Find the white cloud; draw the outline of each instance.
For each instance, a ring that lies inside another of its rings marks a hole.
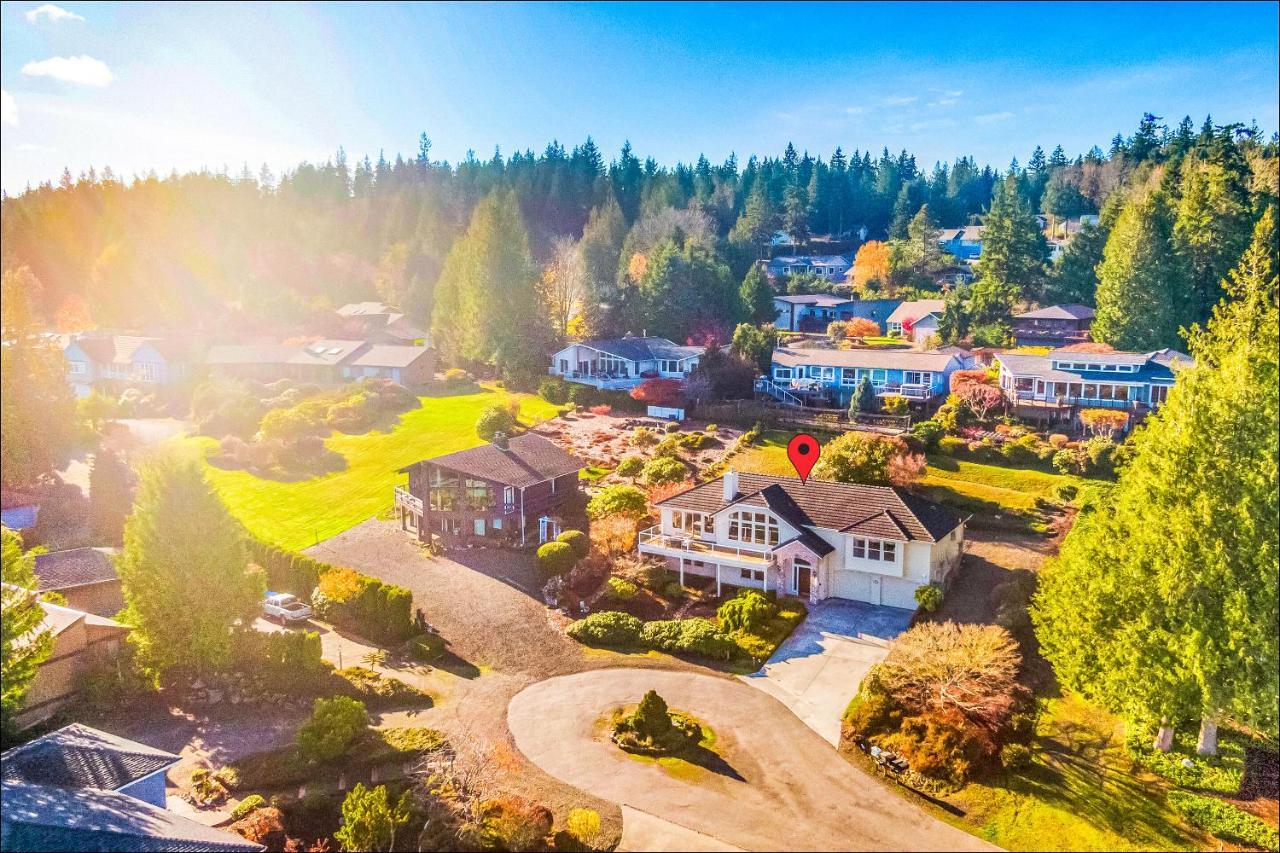
[[[6,90],[0,90],[0,122],[6,124],[17,125],[18,123],[16,103],[12,96]]]
[[[986,125],[1005,121],[1014,117],[1015,113],[1008,111],[995,112],[979,115],[974,117],[975,123]]]
[[[845,112],[850,115],[858,115],[863,113],[867,110],[861,106],[850,106],[846,108]]]
[[[916,102],[919,98],[916,96],[890,96],[885,99],[885,104],[892,106],[901,106],[910,104]]]
[[[40,19],[44,18],[50,22],[55,23],[66,20],[81,21],[86,20],[80,15],[76,14],[52,4],[44,4],[25,13],[26,20],[33,24],[38,23]]]
[[[104,87],[111,83],[114,78],[113,74],[104,62],[86,55],[75,57],[54,57],[44,60],[25,64],[21,70],[25,76],[50,77],[64,82],[97,87]]]

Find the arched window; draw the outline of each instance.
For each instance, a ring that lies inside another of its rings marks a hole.
[[[764,512],[734,511],[729,516],[728,538],[739,542],[775,546],[779,543],[779,529],[776,519]]]

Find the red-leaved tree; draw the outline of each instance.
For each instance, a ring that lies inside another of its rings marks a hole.
[[[974,382],[970,382],[962,384],[955,388],[953,393],[966,404],[979,420],[985,420],[992,409],[1004,403],[1004,397],[1002,392],[997,386]]]
[[[681,380],[657,378],[646,380],[631,390],[630,394],[632,398],[650,405],[667,407],[678,405],[683,398]]]

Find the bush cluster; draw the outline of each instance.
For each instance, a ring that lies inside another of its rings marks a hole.
[[[323,662],[320,636],[313,631],[266,632],[254,630],[238,630],[233,633],[230,660],[235,669],[260,675],[272,688],[288,693],[303,693],[316,684],[327,672],[327,665]]]
[[[412,609],[412,594],[405,588],[385,583],[345,567],[331,567],[321,575],[312,599],[312,606],[319,617],[372,639],[384,642],[401,642],[415,633]]]
[[[333,760],[345,754],[368,728],[369,722],[364,703],[344,696],[337,696],[330,699],[316,699],[310,716],[299,729],[297,743],[302,758],[308,762],[321,763]]]
[[[640,635],[641,644],[652,649],[673,653],[690,654],[720,660],[730,660],[738,648],[733,638],[718,628],[714,622],[704,618],[694,617],[680,620],[655,620],[644,623]]]
[[[1168,803],[1190,823],[1225,841],[1257,847],[1266,850],[1280,849],[1280,835],[1263,821],[1231,804],[1215,798],[1177,790],[1168,793]]]
[[[540,570],[548,577],[562,575],[571,569],[578,559],[572,546],[568,543],[560,541],[549,541],[538,547],[536,554],[537,562]]]
[[[546,377],[540,381],[538,388],[538,395],[546,401],[555,405],[563,405],[569,401],[569,383],[559,377]]]
[[[586,645],[613,647],[624,647],[636,644],[639,640],[642,624],[639,619],[629,614],[613,611],[599,611],[574,622],[568,627],[567,632],[570,637]]]

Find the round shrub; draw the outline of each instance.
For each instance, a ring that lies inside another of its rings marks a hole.
[[[680,428],[679,423],[675,421],[668,421],[663,428],[666,433],[671,434],[678,432]]]
[[[604,594],[607,599],[617,602],[624,602],[634,599],[639,591],[639,587],[631,581],[617,577],[611,577],[607,580]]]
[[[302,725],[297,736],[298,749],[306,761],[317,763],[334,760],[347,752],[368,726],[368,716],[363,702],[344,696],[336,696],[330,699],[315,699],[311,716]]]
[[[934,420],[925,420],[917,423],[912,427],[911,434],[917,439],[930,451],[936,449],[940,440],[946,434],[943,426]]]
[[[1021,743],[1007,743],[1000,749],[1000,759],[1002,766],[1009,770],[1018,770],[1024,768],[1030,764],[1032,756],[1030,747]]]
[[[239,802],[232,811],[230,815],[231,822],[238,821],[262,806],[265,802],[264,798],[259,794],[251,794]]]
[[[1052,458],[1052,466],[1058,473],[1066,475],[1071,474],[1081,474],[1086,460],[1082,453],[1070,448],[1065,448],[1056,452]]]
[[[709,435],[715,435],[718,431],[718,425],[713,423],[707,425],[703,431]]]
[[[731,631],[755,632],[765,624],[776,612],[776,606],[760,593],[753,590],[745,590],[737,596],[723,603],[717,611],[717,616],[722,626]]]
[[[653,457],[660,457],[677,458],[679,450],[679,439],[675,436],[670,436],[657,444],[652,451]]]
[[[654,486],[681,482],[687,477],[687,470],[684,464],[677,459],[665,456],[661,456],[651,460],[643,466],[642,479],[649,485]]]
[[[1059,450],[1063,448],[1069,443],[1069,439],[1067,435],[1059,433],[1053,433],[1048,436],[1048,442],[1055,450]]]
[[[436,633],[425,632],[415,637],[410,640],[410,648],[413,655],[419,661],[431,661],[436,660],[443,656],[446,646],[445,639]]]
[[[581,559],[587,556],[590,550],[590,541],[586,534],[581,531],[569,529],[564,531],[555,538],[557,542],[568,544],[573,551],[576,559]]]
[[[471,376],[466,370],[459,368],[450,368],[444,372],[444,380],[447,386],[456,387],[465,384],[471,380]]]
[[[959,457],[964,455],[967,449],[967,443],[965,439],[954,436],[944,435],[938,441],[937,446],[938,452],[948,456]]]
[[[614,472],[620,476],[633,479],[639,476],[645,464],[645,460],[641,457],[637,455],[632,455],[622,458]]]
[[[1077,486],[1071,483],[1058,483],[1054,489],[1054,497],[1058,500],[1064,502],[1069,502],[1075,499],[1079,491]]]
[[[583,644],[599,646],[626,646],[636,644],[639,640],[642,624],[639,619],[628,614],[615,611],[601,611],[574,622],[568,627],[567,632],[571,638]]]
[[[662,591],[664,596],[669,599],[676,600],[684,597],[685,593],[684,587],[677,581],[671,581],[664,586]]]
[[[476,434],[485,441],[491,441],[496,433],[501,432],[511,435],[516,426],[515,416],[506,407],[499,405],[493,405],[483,410],[476,422]]]
[[[943,590],[938,586],[934,584],[928,584],[918,587],[915,591],[914,596],[916,601],[920,608],[926,612],[931,612],[936,611],[941,604],[943,599]]]
[[[568,542],[552,541],[543,544],[537,549],[536,556],[539,567],[547,576],[554,576],[563,574],[569,571],[577,561],[573,548]]]
[[[630,440],[632,445],[641,449],[652,446],[658,442],[657,436],[653,430],[649,428],[641,426],[634,429]]]
[[[634,486],[618,484],[604,487],[593,495],[586,508],[587,515],[594,520],[611,515],[619,514],[634,518],[641,518],[648,514],[648,502],[645,493]]]
[[[680,438],[680,446],[688,450],[697,451],[707,448],[715,443],[715,439],[703,432],[693,432],[685,435]]]

